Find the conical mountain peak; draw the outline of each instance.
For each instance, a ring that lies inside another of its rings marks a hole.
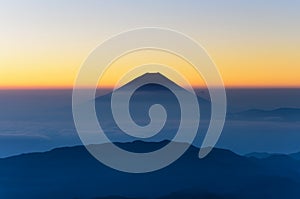
[[[134,79],[128,83],[121,87],[124,89],[128,88],[135,85],[142,85],[146,83],[149,84],[158,84],[169,88],[176,89],[184,89],[162,74],[158,72],[156,72],[152,73],[148,72]],[[150,82],[152,83],[149,83]]]

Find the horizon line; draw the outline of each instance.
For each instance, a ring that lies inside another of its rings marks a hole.
[[[73,90],[74,87],[72,86],[20,86],[13,86],[1,87],[0,85],[0,90]],[[242,86],[224,86],[225,89],[300,89],[300,85],[292,86],[273,86],[265,85],[255,86],[249,85],[246,85]],[[102,87],[97,87],[97,90],[112,90],[115,88],[112,86],[100,86]],[[207,86],[192,86],[193,89],[207,89]],[[91,89],[94,87],[82,87],[82,89]],[[222,87],[214,86],[212,87],[217,89]],[[188,87],[182,86],[181,87],[186,89]]]

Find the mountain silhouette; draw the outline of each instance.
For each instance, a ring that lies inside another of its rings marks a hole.
[[[44,198],[70,199],[76,198],[80,199],[105,198],[194,198],[243,198],[247,199],[254,198],[267,198],[280,199],[284,198],[295,199],[300,198],[300,175],[299,171],[300,162],[285,155],[278,155],[263,159],[251,158],[238,155],[228,150],[215,149],[204,159],[198,159],[198,148],[191,146],[185,154],[174,163],[163,169],[155,172],[142,174],[132,174],[120,172],[106,167],[91,156],[83,146],[58,148],[44,153],[33,153],[0,159],[0,197],[7,199],[21,198],[26,199]],[[124,148],[129,148],[133,151],[138,152],[150,148],[159,148],[167,142],[151,143],[136,141],[131,143],[118,143]]]
[[[165,108],[168,116],[167,120],[162,130],[154,136],[148,139],[140,139],[144,141],[154,141],[171,140],[176,134],[181,121],[181,112],[180,105],[176,96],[171,90],[174,90],[182,95],[192,95],[192,93],[178,85],[160,73],[145,73],[145,74],[134,79],[116,90],[121,95],[126,93],[133,88],[137,88],[130,99],[129,108],[131,116],[134,122],[140,126],[144,126],[150,123],[149,110],[152,105],[159,104]],[[96,110],[101,126],[108,137],[114,141],[134,141],[135,139],[122,131],[115,122],[111,109],[111,101],[112,93],[111,93],[97,97],[95,101]],[[210,102],[198,96],[196,96],[199,106],[201,120],[208,120],[210,117]],[[205,125],[204,129],[207,128]]]

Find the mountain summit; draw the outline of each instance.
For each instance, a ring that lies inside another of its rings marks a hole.
[[[158,72],[154,73],[146,73],[134,79],[120,88],[118,89],[122,90],[126,90],[132,87],[136,87],[136,85],[144,85],[146,86],[141,86],[145,88],[149,91],[149,89],[152,90],[161,90],[167,88],[169,88],[177,90],[184,90],[185,92],[185,89],[178,85],[174,82],[165,76]]]

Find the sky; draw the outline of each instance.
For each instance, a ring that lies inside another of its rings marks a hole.
[[[153,26],[173,29],[182,32],[191,37],[204,47],[217,66],[226,87],[300,87],[300,25],[300,1],[289,0],[285,1],[264,1],[256,0],[250,1],[224,0],[208,1],[182,1],[174,0],[158,1],[84,0],[66,1],[56,0],[49,1],[43,0],[9,0],[5,1],[0,0],[0,88],[71,88],[82,63],[93,49],[111,36],[130,29]],[[122,61],[114,67],[118,73],[112,72],[100,82],[101,86],[112,86],[128,67],[126,63],[137,62],[137,57],[142,57],[137,53],[123,59],[131,60],[127,62]],[[187,66],[180,65],[175,58],[165,54],[154,56],[160,56],[177,69],[185,72],[193,86],[201,86],[203,82],[200,77],[196,77]],[[150,59],[154,52],[140,52]]]

